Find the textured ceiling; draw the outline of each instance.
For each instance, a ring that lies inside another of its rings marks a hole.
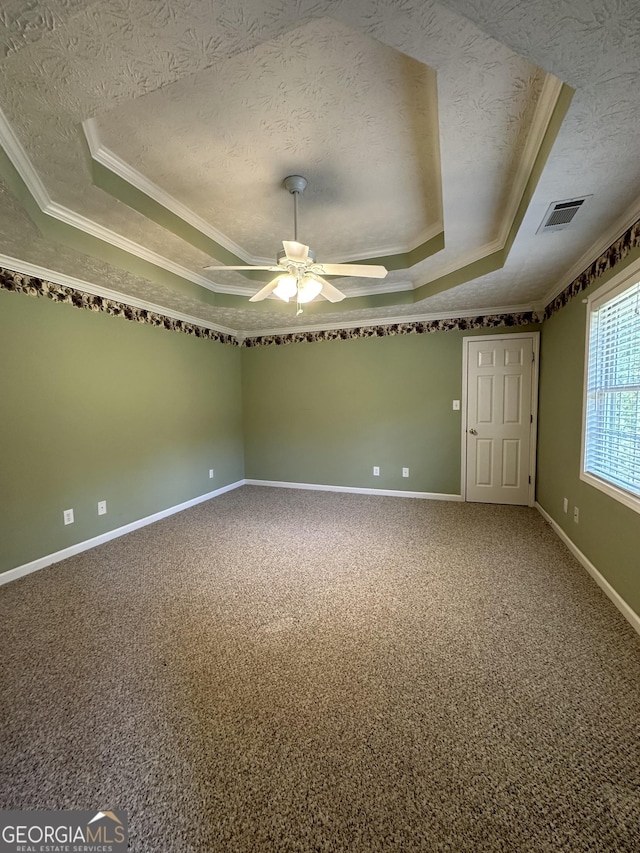
[[[361,257],[407,251],[442,230],[436,74],[428,67],[327,17],[303,26],[99,116],[94,131],[107,149],[212,225],[251,256],[272,262],[283,236],[292,236],[292,200],[280,182],[285,175],[301,173],[310,181],[301,208],[301,235],[326,257],[352,258],[354,239],[345,223],[363,223],[355,241]]]
[[[640,11],[632,0],[507,2],[503,0],[405,0],[194,2],[33,0],[3,3],[0,18],[0,140],[4,146],[0,254],[68,276],[226,328],[255,331],[495,309],[535,307],[560,288],[636,215],[640,188],[636,119],[640,111],[637,60],[640,44]],[[444,246],[397,262],[385,281],[343,279],[335,282],[350,298],[336,306],[321,302],[297,320],[292,309],[271,300],[254,307],[245,300],[259,285],[240,274],[201,271],[210,262],[230,263],[225,250],[244,258],[271,258],[292,231],[291,201],[280,182],[287,173],[305,173],[311,183],[301,202],[301,237],[327,262],[403,253],[444,230]],[[567,231],[541,235],[535,233],[550,202],[589,194],[594,196]],[[119,166],[113,174],[92,164],[84,132],[91,127],[94,144]],[[554,127],[561,80],[576,90],[563,122]]]

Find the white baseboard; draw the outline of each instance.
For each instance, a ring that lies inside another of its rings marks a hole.
[[[349,493],[385,496],[390,496],[434,500],[455,501],[463,501],[462,495],[385,489],[373,488],[365,488],[316,484],[250,479],[245,479],[245,484],[280,488],[314,490]]]
[[[4,572],[0,574],[0,585],[4,584],[90,549],[174,514],[244,485],[245,481],[240,480],[210,492],[169,508],[153,514],[74,545]]]
[[[573,542],[564,531],[543,508],[536,500],[534,505],[543,517],[551,526],[554,531],[560,538],[619,610],[636,631],[640,634],[640,617],[597,569],[577,546]]]

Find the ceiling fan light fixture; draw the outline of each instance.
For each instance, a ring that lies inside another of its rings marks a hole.
[[[294,199],[294,239],[282,243],[283,251],[277,253],[276,265],[217,265],[204,267],[208,270],[264,270],[281,273],[249,298],[249,302],[260,302],[274,294],[283,301],[288,302],[295,297],[298,309],[297,314],[302,313],[301,305],[311,301],[320,295],[328,301],[333,303],[342,301],[346,295],[321,276],[328,275],[383,278],[387,275],[387,270],[383,265],[361,264],[317,264],[315,254],[309,246],[298,242],[298,197],[307,186],[307,180],[299,175],[290,175],[282,182]]]
[[[277,277],[277,284],[273,292],[277,296],[287,303],[291,298],[295,296],[298,288],[296,277],[290,274],[285,274]]]
[[[304,304],[309,302],[319,295],[322,289],[322,284],[311,276],[305,275],[298,284],[297,299],[298,303]]]

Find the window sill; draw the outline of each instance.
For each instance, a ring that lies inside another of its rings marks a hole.
[[[580,479],[590,485],[599,490],[638,513],[640,513],[640,496],[636,496],[629,492],[595,476],[587,472],[582,471],[580,475]]]

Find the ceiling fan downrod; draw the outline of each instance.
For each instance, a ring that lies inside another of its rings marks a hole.
[[[303,176],[297,175],[293,175],[285,178],[283,184],[288,191],[293,195],[294,201],[294,240],[298,242],[298,198],[301,193],[303,193],[309,182]]]
[[[294,241],[298,243],[298,198],[304,191],[308,183],[307,179],[299,175],[292,175],[286,177],[283,182],[284,187],[293,195],[294,205]],[[297,282],[296,299],[296,316],[300,315],[303,311],[302,305],[300,299],[300,290],[303,277],[299,269],[295,274]]]

